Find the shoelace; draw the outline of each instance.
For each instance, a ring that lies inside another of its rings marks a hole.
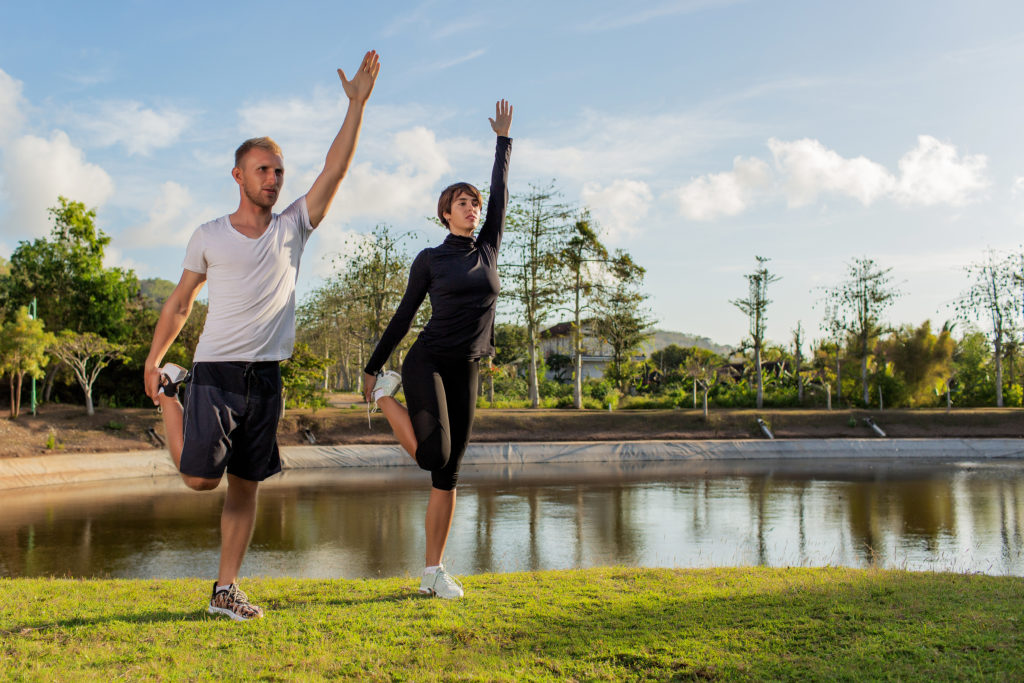
[[[240,604],[252,606],[252,605],[248,597],[241,589],[234,585],[229,591],[228,598],[234,604]]]
[[[435,582],[436,585],[437,580],[444,581],[445,580],[451,584],[455,584],[460,590],[464,588],[462,583],[456,578],[450,574],[444,569],[439,569],[437,573],[440,574]]]

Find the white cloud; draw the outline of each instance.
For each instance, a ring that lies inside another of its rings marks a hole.
[[[96,115],[82,124],[96,136],[96,145],[105,146],[122,145],[129,154],[149,155],[154,149],[164,148],[173,144],[189,124],[191,119],[189,115],[171,108],[160,112],[143,107],[141,103],[133,101],[103,103]]]
[[[918,146],[902,157],[899,162],[900,176],[896,189],[896,198],[906,203],[929,206],[940,204],[959,206],[965,205],[990,185],[985,175],[987,159],[984,155],[966,155],[960,158],[954,146],[927,135],[920,135],[918,139]]]
[[[588,110],[580,120],[551,125],[560,131],[571,131],[571,136],[563,133],[551,141],[534,138],[517,140],[513,158],[516,178],[556,178],[560,181],[609,183],[620,177],[659,177],[664,169],[674,167],[680,159],[693,157],[723,141],[750,135],[750,125],[700,115],[668,114],[628,117],[610,116]]]
[[[117,235],[117,244],[127,247],[184,246],[196,227],[212,217],[211,213],[196,208],[189,189],[177,183],[169,181],[161,186],[159,196],[153,200],[146,223],[140,226],[127,228]]]
[[[478,49],[464,55],[447,60],[422,66],[419,70],[426,71],[441,71],[463,63],[469,62],[482,56],[487,52],[483,49]]]
[[[1015,196],[1024,193],[1024,176],[1020,176],[1015,178],[1013,183],[1012,190],[1012,194]]]
[[[853,197],[865,205],[869,205],[893,191],[897,181],[892,174],[881,165],[862,156],[852,159],[844,158],[818,141],[807,138],[788,142],[773,138],[768,141],[768,147],[772,151],[777,169],[783,177],[783,186],[789,206],[796,207],[813,203],[821,193],[830,192]]]
[[[710,220],[723,216],[735,216],[746,210],[757,194],[771,185],[772,180],[770,167],[763,160],[752,158],[746,159],[735,157],[732,171],[705,175],[691,181],[676,192],[681,212],[686,217],[693,220]]]
[[[423,127],[417,127],[410,130],[400,131],[392,137],[391,147],[383,163],[368,162],[355,165],[342,183],[332,212],[338,212],[346,218],[367,218],[375,222],[432,215],[442,180],[453,170],[445,150],[447,145],[437,140],[433,132]]]
[[[603,188],[596,183],[586,183],[581,190],[581,201],[586,206],[604,229],[607,241],[611,244],[620,244],[640,230],[641,224],[648,214],[653,195],[646,183],[625,179],[620,179]]]
[[[126,270],[133,270],[138,275],[145,277],[145,273],[149,270],[149,264],[143,263],[126,256],[123,251],[116,247],[109,245],[104,249],[103,262],[104,267],[109,268],[117,267]]]
[[[22,83],[0,69],[0,143],[5,142],[19,132],[24,120],[24,108],[26,103],[22,95]]]
[[[56,205],[59,194],[92,208],[102,206],[114,193],[114,182],[101,167],[87,162],[81,149],[74,146],[65,132],[57,130],[47,139],[31,136],[19,137],[6,149],[3,160],[3,184],[10,213],[0,225],[0,229],[18,240],[46,235],[51,227],[46,208]]]
[[[671,0],[657,4],[634,7],[623,5],[625,9],[612,13],[592,17],[578,28],[585,32],[596,32],[617,29],[637,25],[668,16],[693,13],[707,9],[712,9],[736,4],[742,0]]]

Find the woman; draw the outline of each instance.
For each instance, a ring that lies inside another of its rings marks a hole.
[[[432,476],[432,488],[426,514],[426,563],[419,592],[450,599],[463,597],[462,586],[444,570],[442,559],[454,512],[459,467],[469,439],[476,406],[479,358],[494,354],[493,331],[496,302],[500,286],[496,262],[508,203],[507,176],[512,141],[508,136],[513,111],[507,100],[497,101],[495,117],[489,120],[497,139],[486,218],[475,240],[473,236],[479,223],[482,200],[480,191],[468,183],[456,183],[443,190],[438,203],[438,217],[450,233],[441,245],[421,251],[412,264],[406,293],[365,368],[366,401],[374,400],[384,414],[403,448]],[[418,307],[429,293],[433,315],[405,357],[401,375],[380,372],[393,350],[409,330]],[[408,410],[393,397],[401,383],[404,387]]]

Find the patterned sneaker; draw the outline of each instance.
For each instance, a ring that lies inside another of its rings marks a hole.
[[[241,621],[262,618],[264,614],[262,608],[252,604],[244,592],[238,588],[236,584],[232,584],[226,589],[217,590],[217,583],[214,582],[213,590],[207,612],[212,615],[223,614],[234,620]]]
[[[158,394],[163,394],[170,397],[175,398],[177,395],[179,385],[183,382],[188,373],[186,369],[178,365],[171,363],[167,363],[160,370],[160,387],[157,391]]]
[[[376,375],[376,379],[371,396],[372,400],[372,406],[369,402],[367,406],[368,426],[372,428],[370,420],[370,413],[378,409],[377,402],[381,398],[388,396],[393,397],[398,391],[401,386],[401,377],[398,373],[391,371],[379,371]]]
[[[457,599],[464,597],[464,592],[461,583],[451,575],[447,573],[442,564],[435,573],[424,573],[421,580],[420,593],[427,594],[447,599]]]

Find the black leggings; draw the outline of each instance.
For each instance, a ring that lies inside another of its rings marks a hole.
[[[402,381],[408,408],[417,443],[415,458],[420,467],[431,472],[433,488],[449,491],[456,487],[459,468],[469,440],[474,416],[478,390],[479,365],[477,360],[453,360],[434,356],[422,343],[416,342],[409,351],[402,365]]]

